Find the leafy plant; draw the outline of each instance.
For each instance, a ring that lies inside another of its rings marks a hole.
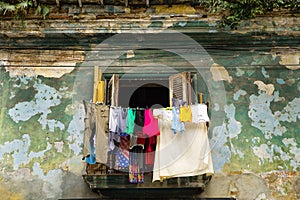
[[[2,14],[5,15],[9,12],[15,14],[15,18],[24,17],[26,17],[27,14],[29,9],[35,9],[35,14],[38,15],[42,15],[42,16],[44,20],[49,13],[50,13],[50,8],[45,5],[40,5],[40,4],[36,7],[34,7],[32,0],[20,0],[16,3],[8,3],[12,1],[7,2],[1,1],[0,2],[0,13],[4,13]]]
[[[32,7],[32,1],[28,0],[24,1],[22,1],[17,4],[16,3],[16,8],[19,10],[24,10],[30,7],[31,5]]]
[[[48,7],[44,5],[38,5],[38,6],[35,11],[35,15],[42,15],[43,19],[47,18],[46,17],[50,12],[50,11],[49,7]]]
[[[300,0],[242,0],[197,0],[200,6],[208,9],[212,13],[223,13],[222,19],[219,26],[228,26],[234,29],[242,20],[254,18],[258,15],[263,14],[274,11],[274,9],[287,9],[291,11],[299,11],[300,7]]]
[[[3,12],[4,16],[7,12],[12,12],[16,10],[16,7],[15,6],[5,2],[0,2],[0,12]]]

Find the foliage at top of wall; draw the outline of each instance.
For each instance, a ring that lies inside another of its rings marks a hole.
[[[268,13],[276,10],[285,9],[289,10],[293,12],[300,12],[300,0],[242,0],[198,0],[199,4],[204,7],[209,9],[209,12],[214,13],[223,13],[222,19],[220,23],[221,26],[228,26],[232,28],[236,27],[241,20],[245,20],[253,18],[259,15]]]
[[[40,15],[45,19],[48,14],[49,14],[50,10],[46,5],[36,3],[36,0],[27,0],[9,1],[5,0],[7,1],[0,1],[0,13],[3,13],[4,15],[8,13],[13,13],[16,19],[17,18],[25,18],[28,13],[29,9],[33,8],[35,11],[35,15]]]
[[[222,19],[219,26],[234,28],[243,20],[254,18],[256,15],[266,14],[275,10],[284,9],[294,12],[300,12],[300,0],[235,0],[191,0],[191,4],[200,6],[208,10],[210,13],[221,14]],[[45,19],[48,14],[49,14],[50,10],[47,6],[39,3],[38,0],[2,0],[0,3],[0,14],[5,14],[9,13],[13,14],[17,18],[22,17],[26,17],[29,9],[33,8],[36,15],[41,15]],[[173,3],[177,1],[173,1]]]

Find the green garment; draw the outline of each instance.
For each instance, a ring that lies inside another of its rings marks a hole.
[[[126,133],[130,135],[132,135],[134,131],[134,127],[135,123],[136,112],[131,108],[129,108],[128,111],[126,127]]]

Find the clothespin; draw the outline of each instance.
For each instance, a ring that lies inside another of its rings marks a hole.
[[[201,91],[199,94],[199,103],[202,104],[203,102],[203,93]]]

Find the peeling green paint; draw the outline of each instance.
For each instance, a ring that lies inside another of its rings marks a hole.
[[[113,34],[106,34],[131,30],[144,31],[148,28],[159,29],[169,27],[186,31],[196,31],[190,36],[196,38],[199,43],[204,43],[220,70],[212,72],[221,75],[212,81],[212,87],[218,87],[218,82],[223,82],[225,87],[227,99],[224,99],[224,105],[210,105],[210,112],[220,113],[225,111],[225,121],[210,122],[209,134],[215,171],[219,174],[228,174],[237,173],[236,179],[226,176],[232,186],[229,192],[233,193],[238,197],[246,193],[242,179],[251,182],[246,176],[250,172],[256,174],[253,179],[268,183],[271,191],[259,191],[253,199],[268,198],[273,196],[277,199],[295,197],[299,177],[280,173],[295,173],[300,171],[300,140],[299,133],[300,77],[297,60],[298,54],[293,52],[290,57],[277,48],[281,40],[286,45],[293,45],[295,51],[295,38],[256,32],[252,34],[248,32],[244,34],[219,32],[214,32],[214,36],[208,37],[207,31],[217,28],[205,20],[190,20],[186,18],[176,19],[165,19],[161,15],[151,20],[147,19],[142,22],[118,19],[103,21],[99,20],[90,24],[84,24],[81,20],[75,23],[56,24],[51,28],[40,30],[51,36],[44,41],[50,41],[53,34],[61,34],[62,29],[67,36],[59,38],[62,43],[43,44],[40,39],[26,43],[32,45],[50,45],[63,49],[65,44],[69,47],[89,50]],[[23,197],[21,193],[16,194],[3,188],[10,184],[5,182],[10,180],[13,184],[35,182],[36,188],[34,192],[36,199],[58,199],[63,192],[63,182],[69,172],[80,178],[83,166],[81,159],[84,111],[81,101],[90,99],[92,95],[93,71],[84,69],[79,75],[76,69],[60,76],[32,76],[33,72],[28,74],[10,77],[14,70],[7,72],[1,67],[1,73],[0,90],[1,94],[0,137],[0,164],[3,187],[0,181],[0,190],[9,197],[14,195]],[[131,64],[138,61],[143,62],[144,57],[147,52],[143,50],[136,50],[131,63],[122,57],[114,65]],[[150,59],[158,59],[157,53],[162,57],[168,55],[156,50],[151,50]],[[11,45],[21,45],[25,40],[11,38]],[[3,67],[7,65],[5,54],[5,59],[0,62]],[[211,96],[207,91],[205,100],[209,101]],[[237,44],[233,43],[233,38],[238,38]],[[74,85],[75,81],[80,75],[80,81]],[[28,195],[24,199],[35,199]],[[22,190],[26,194],[32,192],[26,188],[27,193]],[[214,94],[214,98],[219,98],[218,94]],[[97,59],[98,54],[94,57],[89,59]],[[79,60],[76,66],[80,66]],[[200,85],[203,90],[205,86]]]

